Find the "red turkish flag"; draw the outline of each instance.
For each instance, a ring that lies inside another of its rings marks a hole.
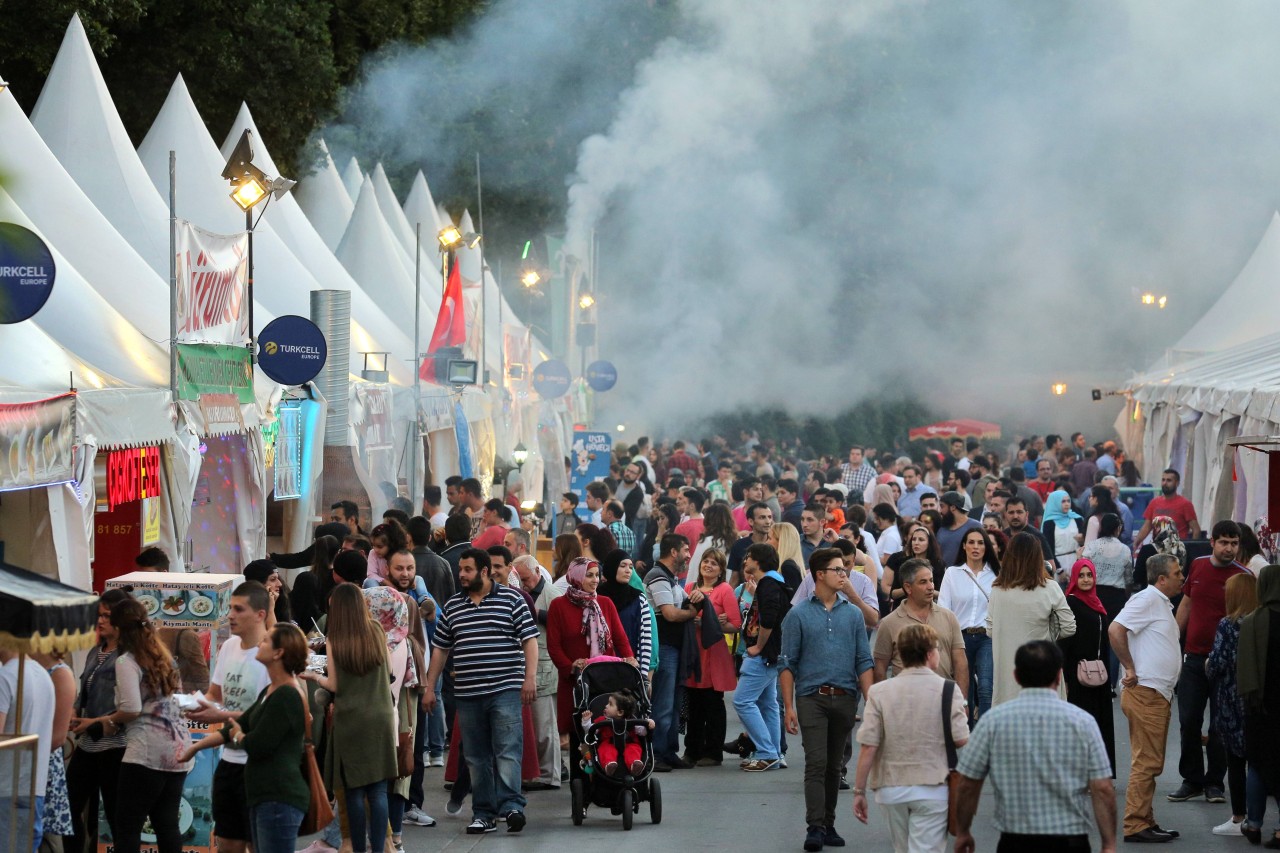
[[[441,305],[427,351],[427,356],[421,364],[419,374],[422,380],[435,382],[435,360],[431,356],[442,347],[461,346],[466,339],[464,308],[460,270],[460,265],[455,253],[453,257]]]

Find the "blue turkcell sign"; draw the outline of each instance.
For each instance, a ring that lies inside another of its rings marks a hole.
[[[21,322],[34,316],[46,303],[54,285],[56,270],[51,251],[39,236],[25,227],[11,223],[0,223],[0,324],[11,324]]]
[[[603,360],[597,360],[586,367],[585,378],[588,385],[597,392],[606,392],[615,386],[618,378],[616,368],[611,362]]]
[[[542,363],[534,369],[532,380],[535,390],[543,397],[549,399],[558,398],[567,392],[571,383],[571,375],[569,369],[561,360],[550,360]]]
[[[307,318],[295,315],[285,315],[276,318],[265,327],[258,336],[258,364],[267,376],[280,384],[292,386],[301,385],[313,379],[324,367],[327,357],[327,343],[321,330]]]

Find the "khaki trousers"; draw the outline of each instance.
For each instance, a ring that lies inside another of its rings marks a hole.
[[[557,788],[561,786],[560,772],[561,766],[561,744],[557,720],[557,695],[552,693],[547,696],[538,696],[532,706],[533,723],[536,739],[536,745],[540,770],[539,781]]]
[[[1153,812],[1153,800],[1157,778],[1163,771],[1168,730],[1171,716],[1171,703],[1154,689],[1140,685],[1123,689],[1121,695],[1121,709],[1128,720],[1132,760],[1131,770],[1126,793],[1123,831],[1126,836],[1138,833],[1156,824]]]

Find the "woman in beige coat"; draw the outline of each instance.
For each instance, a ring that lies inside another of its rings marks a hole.
[[[987,626],[992,643],[994,678],[992,705],[996,706],[1017,696],[1020,689],[1014,677],[1014,657],[1019,646],[1034,640],[1056,641],[1074,635],[1076,628],[1074,616],[1060,586],[1047,573],[1040,543],[1033,535],[1024,532],[1014,535],[1002,560],[1000,573],[993,586],[988,609]],[[1059,683],[1059,694],[1065,699],[1065,686]]]

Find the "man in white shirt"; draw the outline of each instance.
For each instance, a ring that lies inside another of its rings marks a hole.
[[[47,788],[53,724],[56,700],[52,680],[43,666],[28,657],[22,660],[23,692],[21,709],[16,707],[19,658],[12,650],[0,649],[0,732],[9,735],[15,734],[15,724],[21,722],[21,733],[38,735],[34,769],[26,752],[16,759],[18,767],[17,780],[13,776],[11,763],[6,753],[4,772],[0,772],[0,838],[7,845],[11,826],[9,820],[14,817],[19,838],[25,837],[27,826],[31,824],[34,837],[33,850],[38,850],[42,843],[45,794]],[[29,797],[33,769],[35,776],[35,801]]]
[[[1156,779],[1163,770],[1172,696],[1181,668],[1179,634],[1170,599],[1181,592],[1184,579],[1181,563],[1172,555],[1156,554],[1147,561],[1148,587],[1131,597],[1109,628],[1111,647],[1123,668],[1121,709],[1129,721],[1132,763],[1125,804],[1124,833],[1126,842],[1169,842],[1178,835],[1162,829],[1155,821],[1152,806]]]
[[[246,581],[233,590],[230,602],[229,626],[232,636],[220,646],[206,699],[215,706],[188,713],[189,718],[217,727],[225,720],[237,718],[254,703],[261,692],[271,682],[266,667],[256,659],[257,647],[266,634],[265,622],[270,600],[266,587],[254,581]],[[246,751],[228,745],[223,747],[222,755],[214,774],[212,789],[213,810],[218,853],[244,853],[250,838],[249,811],[245,789],[244,770],[247,759]]]

